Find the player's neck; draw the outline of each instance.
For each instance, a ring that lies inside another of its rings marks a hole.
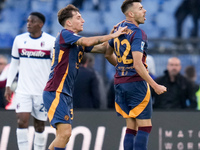
[[[30,33],[30,36],[33,38],[37,38],[41,37],[42,33],[42,31],[34,33]]]
[[[134,24],[138,27],[139,27],[139,25],[134,19],[127,17],[126,20],[128,22]]]
[[[76,34],[78,34],[78,32],[71,27],[67,26],[64,27],[64,28],[73,32]]]

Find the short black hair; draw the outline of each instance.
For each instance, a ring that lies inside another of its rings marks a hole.
[[[45,17],[42,13],[38,12],[33,12],[29,14],[32,15],[33,15],[38,17],[43,23],[44,25],[45,21]]]
[[[68,19],[73,17],[72,11],[73,12],[74,11],[75,12],[79,12],[79,9],[73,5],[71,4],[68,5],[60,10],[58,12],[57,17],[58,15],[58,20],[61,25],[64,26],[64,22]]]
[[[125,15],[125,13],[128,9],[129,8],[133,5],[133,2],[140,2],[143,0],[124,0],[123,4],[121,6],[121,10]]]

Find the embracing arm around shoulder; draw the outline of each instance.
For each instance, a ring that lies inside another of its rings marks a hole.
[[[83,46],[93,46],[99,44],[100,44],[109,40],[117,37],[121,35],[121,34],[125,34],[126,33],[125,30],[127,27],[121,27],[117,32],[107,35],[102,36],[86,37],[81,37],[75,44]]]
[[[161,94],[165,92],[166,92],[166,87],[158,84],[151,78],[144,65],[142,62],[143,53],[142,53],[138,51],[134,51],[133,53],[132,51],[133,61],[134,66],[133,64],[133,66],[139,75],[152,87],[157,94]]]
[[[116,56],[113,51],[115,50],[107,43],[109,42],[105,42],[101,44],[95,45],[91,51],[93,53],[100,53],[104,54],[104,57],[114,66],[118,65],[117,64],[117,60]]]

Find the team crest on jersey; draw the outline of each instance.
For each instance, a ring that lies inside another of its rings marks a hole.
[[[45,46],[45,42],[43,40],[41,43],[41,47]]]
[[[66,114],[64,118],[67,122],[69,120],[69,116],[67,115]]]
[[[145,42],[142,41],[141,44],[141,49],[143,52],[144,48]]]

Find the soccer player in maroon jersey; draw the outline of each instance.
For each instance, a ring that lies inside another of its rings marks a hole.
[[[105,56],[116,68],[116,72],[114,80],[115,92],[115,106],[117,114],[125,118],[127,127],[125,136],[124,141],[124,150],[147,150],[148,137],[152,127],[151,119],[152,111],[152,101],[151,96],[150,89],[149,85],[154,89],[157,94],[161,94],[166,92],[166,87],[158,84],[152,79],[148,72],[146,62],[148,42],[147,41],[147,37],[144,31],[139,28],[139,24],[143,24],[146,19],[145,17],[146,11],[143,7],[140,0],[125,0],[120,8],[126,17],[126,20],[118,24],[118,25],[114,31],[114,34],[121,27],[127,26],[126,33],[116,38],[109,41],[108,51],[107,49]],[[113,55],[113,50],[117,56]]]
[[[124,30],[127,27],[120,28],[117,32],[107,35],[103,36],[89,37],[82,37],[76,34],[83,30],[84,21],[80,14],[78,8],[70,4],[58,12],[58,21],[64,28],[57,37],[55,44],[55,49],[53,54],[51,72],[49,76],[49,80],[47,83],[43,93],[44,102],[45,106],[48,111],[48,116],[50,123],[56,130],[56,137],[49,147],[50,150],[64,150],[66,145],[68,142],[71,135],[71,125],[73,118],[73,100],[72,96],[74,84],[78,71],[79,65],[83,56],[84,52],[100,52],[104,53],[105,48],[104,44],[97,45],[104,42],[117,37],[122,34],[124,34]]]

